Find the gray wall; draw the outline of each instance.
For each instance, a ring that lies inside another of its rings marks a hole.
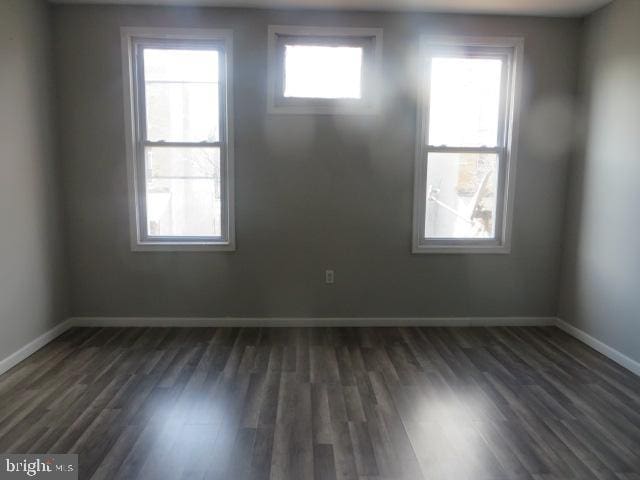
[[[567,218],[568,223],[560,307],[560,316],[603,342],[640,362],[640,256],[639,252],[640,220],[640,2],[633,0],[619,0],[588,19],[584,47],[583,94],[587,110],[583,151],[575,157]]]
[[[580,20],[411,14],[275,12],[254,10],[149,8],[145,7],[54,6],[53,12],[67,224],[70,257],[71,311],[73,315],[252,316],[461,316],[556,315],[567,162],[566,134],[571,120],[568,111],[574,92],[581,24]],[[132,253],[129,246],[120,42],[120,26],[225,27],[235,31],[235,91],[237,251],[232,253]],[[527,67],[516,194],[513,246],[511,255],[410,255],[416,105],[413,81],[418,34],[422,32],[445,34],[524,36]],[[384,27],[384,102],[380,116],[279,116],[266,114],[266,45],[268,24],[348,25]],[[322,282],[324,268],[336,269],[336,283],[330,287]]]
[[[50,70],[51,44],[47,5],[41,0],[3,0],[0,4],[0,180],[0,359],[4,358],[48,330],[66,315],[66,293],[64,287],[64,261],[61,245],[61,225],[53,133],[52,108],[52,78]]]

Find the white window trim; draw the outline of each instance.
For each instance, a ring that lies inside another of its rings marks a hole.
[[[380,100],[379,89],[373,88],[373,93],[367,104],[360,106],[346,105],[338,99],[328,99],[325,105],[309,105],[305,99],[301,99],[299,105],[279,105],[277,101],[278,95],[276,91],[278,87],[277,76],[281,74],[281,66],[277,60],[278,36],[282,35],[320,37],[332,38],[337,37],[373,37],[373,63],[368,70],[372,78],[362,79],[375,86],[379,85],[381,76],[383,28],[329,27],[281,25],[268,25],[268,53],[267,110],[269,114],[318,114],[369,115],[378,113]]]
[[[121,38],[123,77],[124,117],[129,200],[130,242],[132,251],[235,251],[235,211],[233,105],[233,34],[231,30],[223,29],[201,29],[121,27]],[[222,226],[222,240],[189,241],[189,237],[178,237],[170,241],[154,242],[141,237],[139,206],[139,195],[137,177],[137,165],[136,116],[134,94],[135,88],[133,74],[134,64],[133,53],[133,42],[135,38],[150,39],[200,40],[214,40],[224,43],[226,74],[225,81],[226,97],[226,126],[223,130],[227,137],[220,141],[226,148],[226,158],[221,158],[226,164],[224,179],[227,197],[223,200],[223,208],[226,208]]]
[[[524,39],[517,37],[478,37],[421,35],[420,40],[420,51],[418,76],[416,150],[414,173],[414,192],[412,254],[508,254],[511,250],[511,246],[516,172],[521,90],[523,70]],[[496,236],[498,240],[490,241],[479,239],[441,240],[427,240],[424,236],[426,186],[427,146],[424,141],[428,134],[428,106],[427,101],[429,93],[424,85],[425,71],[429,51],[437,47],[495,47],[512,49],[513,55],[511,66],[509,92],[510,96],[507,100],[506,123],[506,134],[503,196],[498,202],[498,206],[502,205],[502,224],[495,226],[501,229]]]

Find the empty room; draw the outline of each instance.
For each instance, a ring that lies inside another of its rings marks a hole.
[[[0,479],[291,480],[640,480],[640,0],[0,0]]]

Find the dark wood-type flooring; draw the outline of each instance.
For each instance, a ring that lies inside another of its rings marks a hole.
[[[0,453],[79,453],[80,478],[107,479],[143,478],[147,479],[302,480],[367,479],[536,480],[573,479],[640,480],[640,379],[556,328],[130,328],[73,328],[0,378]]]

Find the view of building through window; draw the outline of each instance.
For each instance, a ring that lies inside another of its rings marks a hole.
[[[184,148],[148,147],[145,152],[147,221],[149,236],[220,236],[221,193],[220,188],[220,156],[218,148]]]
[[[215,237],[221,235],[221,186],[220,147],[216,143],[220,140],[219,115],[218,51],[214,50],[144,48],[144,83],[146,116],[145,177],[147,230],[149,236],[192,236]]]
[[[490,238],[494,237],[496,206],[497,155],[491,154],[429,153],[427,167],[427,201],[425,231],[425,236],[435,238]]]
[[[500,59],[486,58],[433,57],[431,63],[428,144],[425,222],[424,237],[429,238],[494,238],[498,189],[498,154],[479,151],[474,153],[473,148],[497,147],[498,141],[502,64]]]

